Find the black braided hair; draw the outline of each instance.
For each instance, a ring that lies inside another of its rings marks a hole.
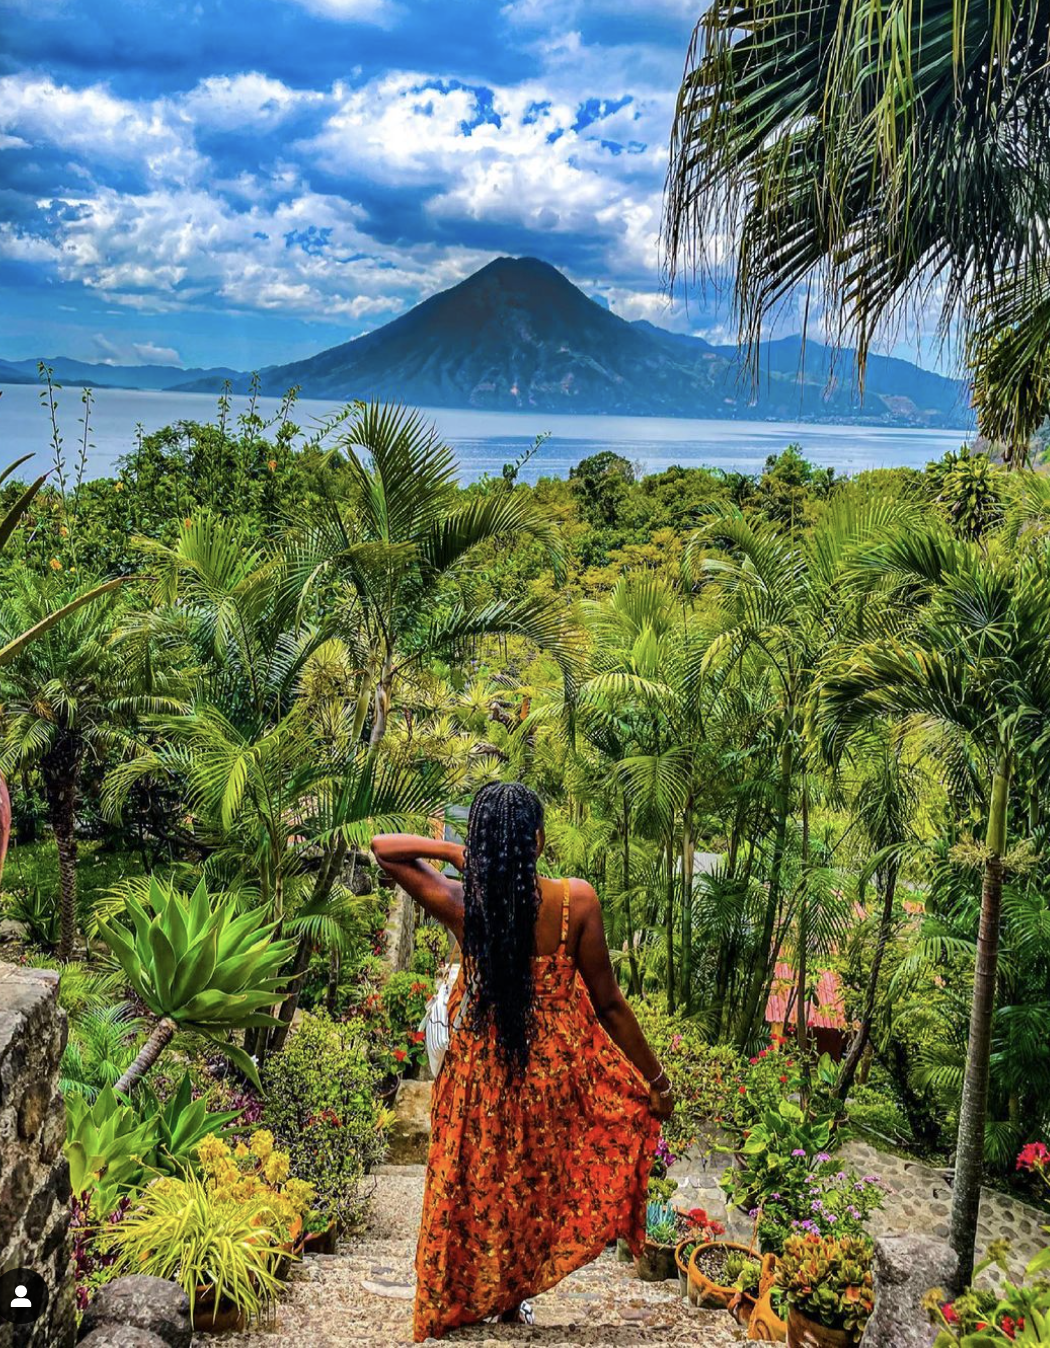
[[[469,990],[468,1016],[474,1029],[496,1028],[497,1053],[513,1077],[521,1077],[526,1069],[535,1032],[533,967],[534,929],[541,899],[537,875],[537,833],[543,823],[543,807],[536,793],[519,783],[492,783],[482,788],[473,799],[469,815],[463,876],[464,894],[464,958]]]

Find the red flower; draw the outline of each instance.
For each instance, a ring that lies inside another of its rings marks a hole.
[[[954,1307],[953,1303],[949,1302],[942,1307],[942,1312],[945,1319],[949,1324],[955,1324],[959,1322],[959,1317]]]
[[[999,1329],[1011,1340],[1016,1337],[1016,1330],[1021,1324],[1008,1315],[1004,1315],[1000,1323]]]
[[[786,1084],[788,1081],[788,1077],[785,1075],[780,1075],[779,1080],[780,1084]]]
[[[738,1094],[742,1096],[746,1095],[747,1089],[745,1085],[741,1085],[738,1089]]]
[[[1017,1169],[1021,1169],[1041,1171],[1050,1163],[1050,1151],[1043,1142],[1034,1142],[1026,1145],[1021,1151],[1017,1160]]]
[[[410,1043],[417,1044],[424,1042],[425,1038],[425,1032],[419,1031],[410,1031],[407,1036]]]
[[[395,1060],[399,1063],[403,1063],[407,1057],[407,1052],[402,1049],[396,1049],[393,1053]]]

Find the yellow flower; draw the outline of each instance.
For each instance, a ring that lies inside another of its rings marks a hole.
[[[270,1184],[280,1184],[289,1177],[289,1162],[287,1154],[274,1151],[266,1161],[264,1167],[264,1173],[267,1180]]]
[[[272,1153],[274,1149],[274,1139],[272,1133],[268,1130],[264,1129],[256,1132],[252,1135],[250,1142],[250,1152],[260,1160],[265,1161]]]
[[[57,572],[62,570],[62,563],[56,558],[52,558],[49,564],[51,569]]]
[[[277,464],[275,459],[269,459],[268,462],[268,467],[271,472],[275,471]]]
[[[123,490],[124,486],[123,482],[117,482],[114,486],[114,490],[119,492]]]
[[[190,529],[192,525],[192,518],[186,517],[183,522],[185,528]]]
[[[238,1142],[233,1153],[236,1157],[241,1158],[248,1156],[250,1154],[247,1146],[242,1142]]]
[[[210,1135],[202,1140],[197,1149],[198,1157],[202,1165],[209,1169],[215,1167],[217,1162],[229,1156],[229,1149],[223,1141],[214,1135]]]
[[[69,532],[68,527],[64,526],[60,526],[60,535],[63,537],[68,537]]]

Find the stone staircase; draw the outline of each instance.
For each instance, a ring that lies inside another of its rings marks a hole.
[[[224,1336],[223,1342],[231,1348],[342,1348],[346,1345],[391,1348],[412,1344],[413,1259],[422,1203],[424,1172],[422,1165],[390,1166],[377,1173],[369,1226],[363,1237],[344,1243],[337,1255],[308,1257],[294,1272],[288,1294],[281,1302],[272,1323],[259,1325],[244,1333]],[[690,1307],[678,1294],[677,1282],[645,1283],[637,1279],[632,1268],[610,1251],[535,1301],[536,1326],[482,1325],[456,1331],[447,1342],[467,1341],[492,1345],[524,1341],[559,1348],[590,1344],[597,1348],[645,1348],[649,1345],[693,1345],[702,1348],[724,1348],[744,1341],[744,1335],[724,1312],[703,1312]],[[199,1335],[194,1342],[202,1346],[207,1341]]]

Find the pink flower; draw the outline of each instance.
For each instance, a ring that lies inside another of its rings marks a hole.
[[[1021,1151],[1017,1160],[1017,1169],[1041,1171],[1050,1163],[1050,1151],[1043,1142],[1034,1142],[1026,1145]]]

